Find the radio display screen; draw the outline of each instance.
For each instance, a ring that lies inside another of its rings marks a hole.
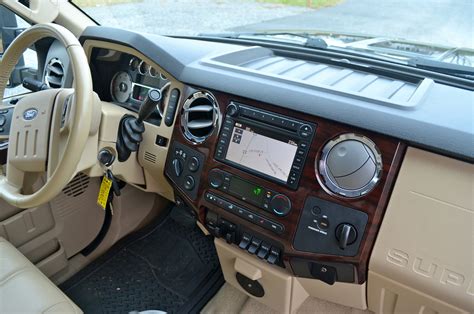
[[[298,147],[298,143],[291,139],[285,139],[272,132],[266,131],[258,131],[249,126],[244,125],[237,121],[234,126],[227,152],[225,159],[241,166],[255,171],[284,182],[287,182]]]

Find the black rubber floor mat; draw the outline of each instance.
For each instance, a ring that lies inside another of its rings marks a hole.
[[[127,313],[131,311],[160,310],[170,313],[197,313],[214,295],[224,282],[212,238],[204,236],[197,226],[175,216],[170,214],[165,220],[157,222],[146,229],[127,237],[116,245],[103,256],[89,265],[59,287],[86,313]]]

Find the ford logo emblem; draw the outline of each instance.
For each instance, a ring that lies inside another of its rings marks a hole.
[[[34,119],[35,119],[38,114],[38,110],[33,108],[32,108],[24,111],[23,116],[24,120],[30,121]]]

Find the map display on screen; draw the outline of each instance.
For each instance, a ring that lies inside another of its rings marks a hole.
[[[291,140],[287,141],[278,140],[255,132],[252,128],[244,126],[240,123],[236,123],[233,130],[230,143],[227,152],[226,159],[237,164],[264,174],[282,181],[286,182],[289,176],[293,162],[297,149],[297,144]]]

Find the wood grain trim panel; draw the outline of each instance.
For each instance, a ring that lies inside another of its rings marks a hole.
[[[265,110],[270,111],[301,120],[316,123],[317,128],[303,171],[298,190],[292,190],[286,187],[224,164],[214,159],[215,148],[218,140],[218,134],[217,130],[202,144],[197,145],[187,140],[181,131],[181,123],[178,116],[172,140],[188,145],[204,154],[207,160],[202,172],[198,194],[200,198],[194,202],[186,198],[184,193],[179,193],[197,213],[200,221],[204,225],[206,208],[211,209],[223,217],[281,243],[284,248],[284,261],[287,268],[291,269],[289,262],[290,257],[297,257],[324,262],[344,262],[353,264],[357,269],[357,283],[366,282],[368,261],[403,157],[407,146],[398,140],[393,138],[343,124],[313,116],[309,116],[299,112],[286,110],[279,107],[219,92],[211,91],[218,101],[223,117],[227,106],[231,101],[235,101]],[[346,133],[357,133],[368,137],[377,145],[382,154],[383,170],[381,179],[377,186],[369,193],[363,197],[354,199],[347,199],[334,195],[321,186],[318,175],[315,171],[315,160],[319,159],[322,149],[327,142],[339,135]],[[293,241],[305,201],[308,196],[313,196],[365,212],[368,216],[368,223],[357,255],[352,257],[317,254],[299,251],[293,248]],[[214,167],[231,173],[265,187],[286,194],[291,200],[293,205],[290,214],[282,218],[274,216],[263,210],[215,190],[213,192],[274,221],[281,223],[286,227],[283,234],[279,236],[223,210],[204,200],[204,194],[208,189],[208,173]],[[197,90],[186,86],[180,107],[186,98]]]

